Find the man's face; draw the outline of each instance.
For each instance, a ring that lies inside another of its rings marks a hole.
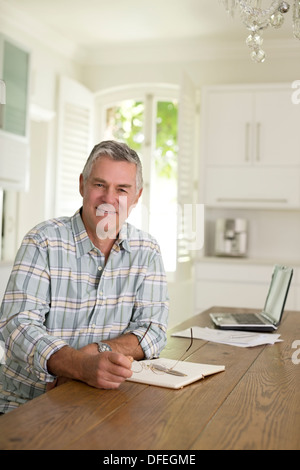
[[[139,198],[142,192],[141,189],[137,195],[136,188],[136,164],[123,161],[115,161],[105,156],[98,158],[94,163],[89,177],[85,182],[81,174],[80,179],[80,193],[83,198],[83,207],[82,216],[88,234],[93,237],[97,234],[98,238],[115,238],[124,222],[128,216],[133,205],[137,204]]]

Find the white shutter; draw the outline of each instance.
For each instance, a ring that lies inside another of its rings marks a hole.
[[[58,151],[57,174],[56,201],[55,212],[56,216],[70,216],[82,205],[82,199],[79,193],[79,177],[84,165],[93,145],[94,97],[92,92],[79,83],[66,77],[61,77],[59,93],[58,134]]]
[[[180,277],[190,277],[191,259],[191,249],[194,245],[193,233],[193,229],[196,213],[196,207],[194,195],[195,165],[195,150],[196,128],[197,92],[192,82],[188,76],[184,75],[180,94],[179,107],[178,140],[179,147],[178,158],[178,205],[179,209],[178,226],[177,257],[177,271]]]

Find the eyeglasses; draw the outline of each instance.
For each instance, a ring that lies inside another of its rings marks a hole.
[[[142,362],[134,361],[135,366],[134,367],[133,372],[140,372],[145,368],[149,369],[156,373],[165,373],[173,375],[181,376],[185,376],[187,375],[179,371],[175,370],[176,365],[181,361],[182,361],[192,346],[193,344],[193,335],[192,328],[190,328],[190,343],[188,347],[181,356],[177,359],[172,367],[167,367],[161,364],[157,364],[153,363],[149,364],[146,364]],[[149,330],[151,323],[150,324],[147,329],[143,336],[139,342],[138,347],[146,335]],[[138,365],[140,367],[135,367]]]

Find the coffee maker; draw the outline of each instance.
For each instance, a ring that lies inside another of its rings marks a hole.
[[[222,219],[216,219],[215,242],[215,256],[241,257],[246,256],[247,246],[247,220],[239,218],[233,219]]]

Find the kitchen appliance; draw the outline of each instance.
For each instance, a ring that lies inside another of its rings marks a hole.
[[[215,255],[219,256],[240,257],[246,256],[247,246],[247,220],[239,218],[233,219],[225,219],[221,218],[216,220],[215,241]]]

